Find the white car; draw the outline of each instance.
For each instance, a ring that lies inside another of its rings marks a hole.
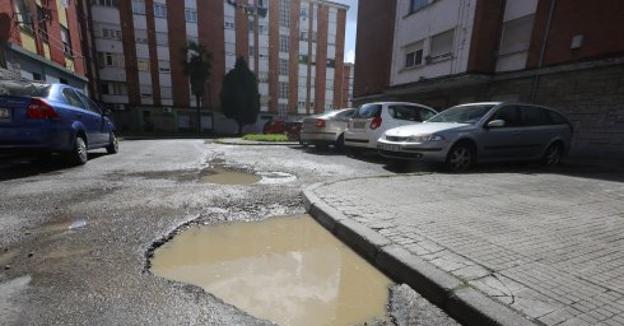
[[[437,114],[436,110],[421,104],[402,102],[376,102],[362,105],[355,113],[350,121],[344,137],[344,144],[349,147],[377,149],[377,140],[383,135],[385,131],[394,128],[407,125],[417,124],[429,119]]]

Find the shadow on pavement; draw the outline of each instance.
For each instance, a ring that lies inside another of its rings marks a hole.
[[[63,158],[57,155],[51,155],[44,158],[31,157],[25,156],[17,156],[4,158],[0,158],[0,181],[4,181],[29,177],[44,174],[50,175],[61,174],[63,170],[67,170],[73,168],[73,166],[69,165]],[[105,153],[88,153],[90,161],[106,155]]]

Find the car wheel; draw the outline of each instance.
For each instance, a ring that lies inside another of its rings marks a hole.
[[[344,134],[341,134],[336,141],[334,145],[336,150],[340,152],[344,152],[345,148],[344,139]]]
[[[543,158],[543,164],[548,167],[554,167],[560,164],[563,154],[563,149],[561,145],[562,144],[556,143],[549,146],[546,151]]]
[[[460,172],[468,170],[473,166],[475,159],[475,153],[474,149],[470,146],[466,144],[458,144],[453,147],[449,152],[447,156],[446,164],[449,169],[454,172]]]
[[[116,137],[115,133],[111,132],[110,137],[110,143],[106,148],[107,153],[110,154],[114,154],[118,153],[119,149],[119,146],[117,137]]]
[[[82,165],[86,164],[88,160],[87,147],[86,143],[83,136],[77,136],[74,142],[74,147],[72,151],[68,153],[67,157],[69,162],[74,165]]]

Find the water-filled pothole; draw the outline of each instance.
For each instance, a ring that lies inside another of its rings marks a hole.
[[[385,315],[391,281],[384,275],[334,237],[309,216],[278,217],[255,223],[236,223],[208,226],[191,227],[157,249],[151,262],[151,270],[159,276],[199,286],[228,302],[258,317],[270,320],[282,325],[351,325],[368,321]]]
[[[221,167],[214,167],[216,168],[205,169],[200,173],[200,177],[201,181],[211,183],[225,185],[246,185],[253,184],[261,180],[261,177],[254,174],[244,172],[225,168]]]

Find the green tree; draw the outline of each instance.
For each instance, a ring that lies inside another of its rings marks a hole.
[[[222,109],[224,114],[227,118],[235,120],[238,126],[238,134],[241,135],[243,126],[249,124],[256,122],[260,107],[260,96],[258,90],[258,85],[256,75],[248,68],[248,64],[242,56],[236,60],[235,68],[228,72],[224,78],[220,95]]]
[[[196,96],[197,118],[197,124],[198,132],[201,132],[201,110],[202,102],[210,75],[211,71],[211,54],[207,51],[203,45],[195,42],[190,42],[185,49],[184,47],[184,54],[185,60],[183,63],[184,74],[189,77],[191,86],[191,93]]]

